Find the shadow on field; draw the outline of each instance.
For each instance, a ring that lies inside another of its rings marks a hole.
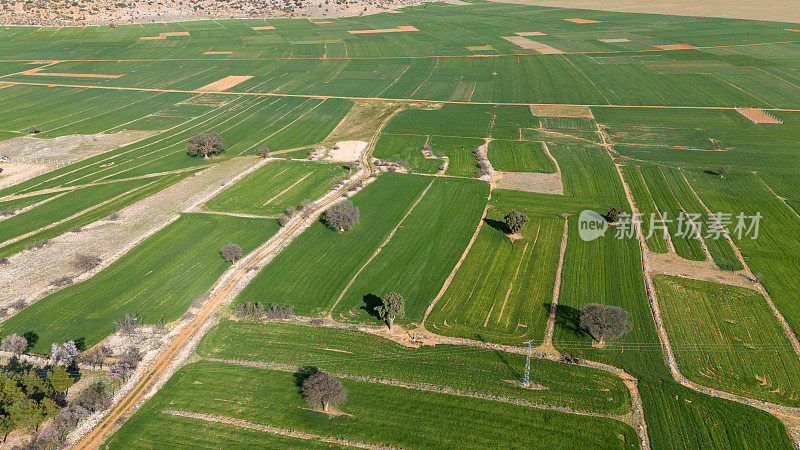
[[[382,304],[381,298],[374,294],[369,293],[363,296],[364,305],[361,306],[361,309],[366,311],[369,314],[375,318],[380,320],[380,317],[377,311],[377,307]]]
[[[28,347],[23,351],[27,352],[35,347],[36,343],[38,342],[39,338],[38,334],[33,331],[30,331],[26,332],[22,335],[27,341]]]
[[[295,384],[298,389],[302,392],[302,386],[306,379],[313,375],[321,370],[314,366],[303,366],[298,369],[293,375],[295,380]]]
[[[512,379],[518,380],[522,380],[522,374],[517,371],[511,364],[507,358],[505,352],[498,350],[491,350],[495,355],[507,368],[511,375]],[[480,333],[476,337],[478,341],[486,343],[486,341]]]
[[[569,306],[561,305],[557,305],[555,316],[555,324],[579,335],[585,334],[585,332],[580,326],[580,311],[577,309]],[[551,308],[551,303],[542,303],[545,310],[549,312]]]
[[[486,224],[499,231],[505,234],[510,234],[511,232],[506,223],[492,219],[486,218],[483,220]]]

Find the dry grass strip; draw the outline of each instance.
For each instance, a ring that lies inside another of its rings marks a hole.
[[[276,28],[273,26],[259,26],[257,27],[250,27],[254,30],[258,31],[267,30],[272,30]]]
[[[783,122],[781,120],[767,113],[760,109],[754,108],[737,108],[737,112],[738,112],[745,117],[754,123],[759,124],[763,123],[774,124],[780,124]]]
[[[118,78],[124,76],[120,74],[89,74],[71,73],[49,72],[45,73],[40,71],[44,69],[44,67],[40,67],[32,69],[22,72],[20,72],[19,75],[30,75],[45,76],[68,77],[91,78],[98,78],[107,79]]]
[[[357,30],[349,31],[350,34],[361,34],[384,33],[403,32],[407,32],[420,31],[413,26],[399,26],[394,28],[381,29],[363,30]]]
[[[209,91],[213,92],[226,90],[243,82],[253,77],[251,76],[228,76],[197,89],[199,91]]]
[[[546,33],[535,31],[533,32],[516,32],[515,34],[518,36],[542,36],[546,35]]]
[[[522,48],[527,49],[531,49],[536,51],[541,54],[560,54],[565,53],[560,50],[539,42],[530,40],[524,37],[520,36],[506,36],[502,38]]]
[[[188,32],[164,32],[166,33],[161,33],[157,36],[146,36],[140,37],[140,40],[163,40],[168,37],[177,36],[188,36],[191,34]]]
[[[203,53],[205,55],[229,55],[233,53],[232,51],[208,51]]]
[[[669,44],[665,45],[660,45],[654,46],[663,50],[678,50],[693,49],[697,49],[698,47],[692,45],[686,44]]]
[[[563,20],[574,23],[580,24],[601,23],[602,21],[586,19],[578,18],[571,18],[569,19],[563,19]]]
[[[619,43],[630,42],[630,39],[624,38],[614,38],[610,39],[599,39],[597,40],[606,43]]]

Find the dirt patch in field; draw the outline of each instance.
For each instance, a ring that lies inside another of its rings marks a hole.
[[[630,39],[624,38],[614,38],[610,39],[599,39],[597,40],[606,43],[621,43],[630,42]]]
[[[531,32],[516,32],[515,34],[518,36],[524,36],[522,37],[529,36],[542,36],[546,35],[546,33],[535,31]]]
[[[72,73],[50,72],[39,72],[45,69],[45,66],[39,67],[22,72],[19,73],[19,75],[32,75],[43,76],[66,77],[93,78],[109,79],[118,78],[124,76],[123,74],[90,74]]]
[[[578,105],[531,105],[531,111],[534,116],[543,117],[561,117],[584,118],[593,118],[593,114],[588,106]]]
[[[405,32],[409,32],[420,31],[413,26],[399,26],[394,28],[381,29],[365,30],[353,30],[348,32],[351,34],[361,34],[384,33]]]
[[[258,31],[267,30],[272,30],[276,28],[273,26],[259,26],[257,27],[250,27],[254,30]],[[321,22],[316,22],[319,23]]]
[[[506,189],[530,192],[553,194],[563,194],[563,187],[560,173],[551,174],[547,174],[527,172],[503,172],[495,171],[494,184],[497,189]]]
[[[17,184],[34,177],[50,171],[58,167],[53,164],[29,163],[15,162],[0,163],[0,168],[4,169],[0,175],[0,189]]]
[[[563,19],[563,20],[574,23],[579,24],[601,23],[602,21],[588,19],[576,18],[571,18],[569,19]]]
[[[541,54],[560,54],[565,53],[560,50],[539,42],[530,40],[524,37],[520,36],[503,36],[502,38],[522,48],[527,49],[531,49],[536,51]]]
[[[252,78],[252,76],[239,76],[231,75],[233,76],[228,76],[197,89],[197,91],[211,91],[213,92],[226,90]]]
[[[697,49],[698,47],[688,44],[668,44],[664,45],[658,45],[654,47],[659,48],[663,50],[680,50],[693,49]]]
[[[760,109],[754,108],[738,108],[737,111],[742,115],[754,123],[760,124],[762,123],[775,124],[779,124],[783,123],[781,120],[764,111]]]
[[[732,271],[725,271],[718,268],[711,259],[700,261],[687,260],[673,253],[654,253],[645,249],[650,263],[650,270],[657,273],[736,286],[752,289],[756,290],[756,285],[744,270]]]
[[[0,306],[6,306],[18,300],[23,300],[28,303],[34,302],[52,291],[51,281],[64,276],[80,275],[74,281],[79,282],[93,275],[126,253],[138,243],[178,218],[181,212],[192,209],[215,195],[231,183],[259,167],[266,161],[252,156],[234,158],[217,164],[141,201],[121,210],[117,221],[101,220],[87,226],[80,232],[68,232],[51,240],[44,248],[24,251],[10,257],[8,265],[0,265]],[[78,254],[98,255],[103,263],[94,270],[81,275],[72,271],[72,262]]]
[[[337,162],[353,162],[358,161],[362,153],[368,145],[368,143],[364,141],[352,140],[354,141],[343,141],[337,142],[324,159],[328,161]]]
[[[0,141],[0,155],[8,158],[13,162],[65,163],[78,161],[152,136],[158,133],[153,131],[122,131],[115,133],[105,134],[101,133],[89,135],[70,135],[47,139],[23,136]]]
[[[166,33],[161,33],[157,36],[146,36],[140,37],[140,40],[163,40],[168,37],[179,36],[190,36],[190,32],[164,32]]]
[[[205,55],[229,55],[233,53],[232,51],[208,51],[203,53]]]

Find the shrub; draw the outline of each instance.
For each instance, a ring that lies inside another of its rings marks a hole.
[[[278,222],[281,227],[285,226],[289,221],[291,217],[287,214],[283,213],[278,216],[277,220]]]
[[[69,276],[64,276],[51,281],[49,285],[56,287],[63,287],[68,286],[74,283],[74,281],[73,277]]]
[[[322,218],[325,224],[329,227],[340,232],[351,229],[359,222],[360,214],[358,207],[354,206],[352,202],[348,199],[340,202],[332,206],[325,211]]]
[[[16,214],[16,211],[11,209],[7,209],[9,210],[4,210],[0,211],[0,217],[7,217],[12,216]]]
[[[220,251],[221,256],[228,262],[232,263],[242,258],[242,251],[241,247],[236,244],[232,243],[228,243],[223,246]]]
[[[96,256],[84,254],[77,254],[72,264],[74,269],[80,272],[87,272],[92,270],[99,266],[101,262],[100,258]]]
[[[262,158],[266,158],[269,156],[270,150],[267,146],[263,146],[259,148],[257,152],[258,156]]]
[[[256,302],[244,302],[237,308],[236,313],[239,316],[245,318],[260,318],[264,313],[263,307],[260,303]]]
[[[26,246],[26,250],[30,250],[43,248],[43,247],[49,243],[49,239],[43,239],[30,244]]]
[[[291,217],[297,212],[297,210],[295,206],[288,206],[285,211],[286,214]]]
[[[138,317],[134,314],[126,314],[122,319],[116,320],[113,323],[116,331],[124,335],[130,335],[137,329],[139,325],[139,321]]]
[[[114,212],[108,215],[106,219],[108,221],[114,221],[119,220],[120,216],[119,212]]]
[[[77,226],[70,229],[70,232],[75,233],[79,233],[83,231],[83,228],[79,226]]]
[[[294,317],[293,306],[282,306],[272,303],[269,308],[263,311],[262,316],[267,319],[271,319],[276,320],[280,319],[282,320],[291,319]]]
[[[1,258],[0,259],[0,265],[5,265],[10,264],[10,262],[9,258],[5,257]]]
[[[35,126],[31,126],[26,129],[28,134],[36,134],[40,132],[40,130]]]

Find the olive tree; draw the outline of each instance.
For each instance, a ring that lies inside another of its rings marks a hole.
[[[731,165],[724,165],[716,169],[717,172],[721,178],[725,178],[729,173],[731,169]]]
[[[606,339],[614,339],[623,335],[632,329],[632,325],[629,320],[629,313],[620,307],[611,305],[605,305],[594,303],[587,303],[580,311],[580,327],[590,334],[592,338],[596,340],[600,346],[604,345]]]
[[[209,155],[213,155],[221,153],[225,151],[227,144],[223,138],[217,133],[213,131],[202,131],[204,132],[197,133],[190,137],[187,143],[187,154],[191,156],[201,156],[207,159]]]
[[[241,247],[236,244],[232,243],[228,243],[223,246],[220,251],[221,256],[228,262],[232,263],[242,258],[242,251]]]
[[[302,386],[302,393],[307,402],[313,407],[317,407],[321,405],[324,412],[327,412],[331,406],[336,406],[345,402],[347,393],[340,381],[328,374],[322,371],[316,371],[303,381]]]
[[[522,230],[522,229],[529,219],[527,215],[512,209],[504,218],[506,225],[511,232],[515,234]]]
[[[405,316],[404,303],[403,297],[399,293],[392,292],[381,299],[382,303],[376,307],[376,311],[379,317],[386,322],[390,330],[391,330],[394,320],[398,318],[402,318]]]

